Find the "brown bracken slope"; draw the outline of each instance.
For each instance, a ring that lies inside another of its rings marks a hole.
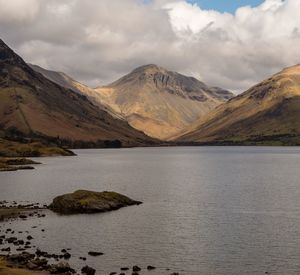
[[[242,94],[221,105],[207,115],[203,118],[197,121],[183,132],[178,135],[173,137],[173,140],[184,142],[192,142],[216,144],[258,144],[281,145],[300,145],[300,65],[296,65],[285,69],[266,80],[251,88]]]

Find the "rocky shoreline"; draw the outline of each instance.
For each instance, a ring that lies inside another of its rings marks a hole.
[[[30,217],[36,216],[41,217],[45,215],[40,213],[41,211],[47,208],[47,205],[41,205],[38,203],[34,203],[20,204],[14,201],[15,202],[0,201],[0,222],[13,219],[14,218],[26,219]]]
[[[38,250],[34,253],[23,252],[19,254],[5,255],[0,255],[0,258],[7,268],[16,268],[24,270],[28,270],[34,272],[40,271],[41,272],[46,272],[43,274],[56,274],[67,275],[80,274],[80,273],[71,267],[67,261],[71,255],[67,252],[68,256],[69,257],[65,258],[65,254],[55,255],[57,254],[50,254]],[[118,272],[114,271],[109,273],[109,275],[127,275],[125,274],[139,275],[140,272],[145,271],[149,272],[155,270],[156,267],[149,265],[143,268],[137,265],[130,267],[120,267]],[[88,265],[84,265],[80,270],[81,274],[89,275],[96,275],[96,270]],[[60,261],[57,263],[49,263],[49,258],[62,259],[66,259]],[[174,273],[174,272],[170,275],[179,275],[179,273]]]
[[[34,244],[35,234],[33,230],[36,226],[32,226],[32,230],[24,231],[18,231],[6,226],[11,224],[16,220],[24,221],[31,218],[45,218],[49,207],[37,203],[19,204],[15,202],[0,201],[0,275],[40,275],[51,274],[72,275],[76,274],[91,275],[99,274],[93,267],[83,264],[79,271],[71,266],[68,261],[72,258],[72,248],[61,248],[59,253],[51,253],[42,250]],[[108,275],[138,275],[146,272],[150,274],[157,268],[152,265],[142,267],[136,264],[131,266],[124,266],[119,268],[119,270],[111,271]],[[78,257],[78,261],[83,263],[92,257],[101,257],[105,253],[98,251],[87,251],[85,255]],[[114,200],[117,198],[131,205],[142,203],[130,199],[118,193],[112,192]],[[89,196],[97,194],[101,194],[101,201],[103,193],[111,196],[111,192],[98,192],[84,191],[88,192]],[[179,273],[170,273],[170,269],[166,269],[164,274],[179,275]],[[39,231],[44,232],[45,228]],[[92,200],[94,204],[96,202]]]

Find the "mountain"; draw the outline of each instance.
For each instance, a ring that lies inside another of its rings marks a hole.
[[[131,126],[142,131],[150,136],[164,140],[177,133],[220,104],[231,98],[233,94],[225,90],[214,87],[209,87],[195,78],[185,76],[181,74],[164,69],[155,65],[147,65],[138,68],[115,82],[107,86],[97,88],[94,98],[99,104],[105,105],[116,113],[121,115],[128,121]]]
[[[187,77],[178,73],[169,71],[155,65],[148,65],[135,69],[134,71],[115,82],[107,86],[94,89],[88,87],[80,83],[63,73],[51,71],[47,70],[35,65],[29,65],[35,70],[41,73],[46,77],[60,85],[85,95],[94,103],[104,109],[116,118],[123,118],[128,121],[131,126],[142,131],[150,136],[161,139],[165,139],[185,128],[198,118],[205,114],[218,105],[233,97],[233,94],[225,90],[215,87],[209,87],[203,83],[192,77]]]
[[[172,138],[175,140],[185,142],[216,143],[225,144],[267,144],[290,145],[300,145],[300,64],[292,67],[287,68],[255,86],[238,96],[221,105],[201,119],[197,121],[180,134]]]
[[[83,90],[87,90],[92,89],[80,83],[73,79],[69,76],[62,72],[58,72],[50,70],[45,69],[39,66],[33,64],[27,63],[28,67],[29,66],[35,71],[45,76],[50,80],[65,88],[70,89],[80,94],[81,94]]]
[[[100,146],[120,145],[121,144],[127,146],[151,143],[154,141],[140,132],[132,128],[126,121],[114,118],[109,113],[90,102],[87,97],[72,90],[58,85],[34,70],[25,63],[22,58],[15,53],[0,39],[0,132],[1,136],[7,136],[16,135],[24,137],[42,137],[46,139],[52,139],[68,141],[73,144],[92,143],[96,143]]]
[[[27,64],[35,71],[41,74],[53,82],[65,88],[72,90],[78,94],[82,94],[88,97],[88,99],[98,106],[103,110],[104,110],[116,118],[123,119],[122,116],[121,116],[116,113],[108,106],[102,104],[96,100],[97,96],[98,93],[93,89],[73,79],[73,78],[62,72],[52,71],[54,70],[48,70],[37,65],[31,64]]]

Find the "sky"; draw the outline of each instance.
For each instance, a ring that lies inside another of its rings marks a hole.
[[[189,0],[188,2],[192,3],[196,3],[200,8],[208,10],[212,9],[221,12],[235,13],[236,10],[240,7],[246,6],[250,6],[254,7],[259,5],[264,1],[262,0]]]
[[[265,0],[258,3],[254,0],[245,1],[215,0],[197,0],[192,2],[188,0],[39,0],[0,0],[0,37],[28,62],[53,70],[64,72],[83,83],[94,87],[110,83],[139,66],[147,64],[156,64],[171,70],[195,77],[211,86],[218,86],[239,93],[245,91],[253,85],[286,67],[300,63],[300,0]],[[235,5],[239,2],[239,8]]]

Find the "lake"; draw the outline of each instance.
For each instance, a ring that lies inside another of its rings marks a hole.
[[[300,147],[168,147],[161,148],[104,149],[94,150],[74,150],[78,156],[43,158],[34,159],[43,163],[32,170],[0,173],[0,200],[40,202],[49,204],[55,196],[81,189],[97,191],[117,191],[134,199],[143,201],[143,205],[124,208],[117,211],[101,214],[61,216],[50,212],[42,219],[33,218],[26,221],[15,221],[10,224],[0,224],[1,228],[12,228],[18,231],[29,230],[34,237],[33,244],[48,252],[57,253],[63,248],[71,248],[72,257],[70,263],[78,269],[87,264],[97,269],[97,274],[108,274],[113,271],[120,273],[120,267],[138,265],[144,268],[149,264],[157,267],[156,271],[143,271],[139,274],[170,274],[174,272],[188,275],[211,274],[215,275],[256,274],[300,274]],[[105,255],[94,258],[86,255],[89,250],[101,251]],[[79,256],[88,256],[86,262],[79,260]],[[35,230],[30,228],[36,224]]]

